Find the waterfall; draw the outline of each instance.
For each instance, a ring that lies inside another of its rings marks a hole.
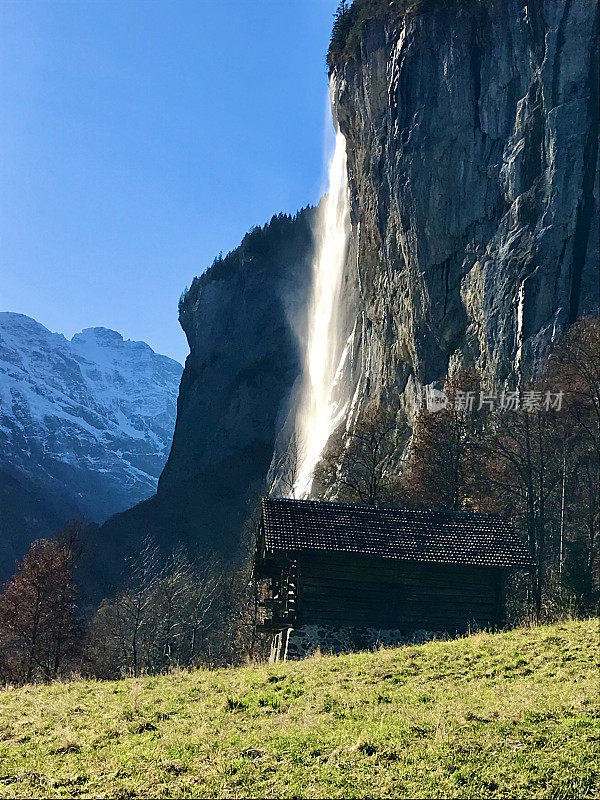
[[[336,394],[336,379],[346,352],[340,353],[340,292],[349,234],[349,206],[345,136],[336,129],[335,148],[328,167],[328,192],[322,204],[318,223],[317,246],[313,266],[313,279],[301,398],[296,423],[298,462],[294,491],[295,496],[306,497],[310,493],[313,471],[332,432],[344,415],[347,406]]]

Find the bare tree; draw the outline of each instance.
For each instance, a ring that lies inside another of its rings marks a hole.
[[[224,589],[224,581],[216,560],[209,558],[204,560],[203,564],[195,569],[193,573],[193,579],[187,599],[187,622],[186,631],[187,652],[185,656],[185,663],[194,663],[206,654],[206,660],[210,661],[207,645],[210,638],[218,639],[221,622],[219,610],[221,605]]]
[[[132,573],[125,590],[113,598],[104,600],[97,611],[91,623],[86,650],[86,659],[89,671],[99,677],[110,677],[130,673],[138,675],[143,671],[155,673],[164,671],[174,666],[188,666],[200,661],[212,661],[212,653],[219,650],[225,590],[225,582],[216,560],[210,557],[205,558],[200,565],[189,561],[183,548],[178,548],[162,563],[155,546],[147,542],[139,556],[132,566]]]
[[[128,580],[128,590],[123,596],[124,602],[117,606],[119,626],[123,642],[123,647],[129,651],[133,675],[138,675],[142,665],[140,660],[143,629],[148,622],[148,618],[155,596],[155,589],[159,580],[160,572],[159,552],[157,546],[148,538],[143,544],[140,552],[131,563]]]
[[[86,657],[92,672],[100,677],[111,677],[123,673],[131,673],[137,676],[143,668],[147,668],[148,648],[148,633],[153,631],[153,608],[156,602],[156,588],[160,579],[160,562],[158,548],[148,539],[143,544],[137,557],[130,559],[128,566],[128,576],[125,590],[113,598],[103,600],[93,619],[89,629]]]
[[[378,506],[391,500],[396,478],[397,442],[399,436],[406,435],[407,425],[398,428],[395,414],[388,408],[371,404],[365,410],[352,431],[337,434],[328,446],[314,473],[315,480],[324,492],[335,488],[338,499]]]
[[[145,663],[154,671],[161,671],[177,662],[185,635],[185,613],[181,614],[188,602],[188,595],[194,579],[193,571],[184,551],[180,545],[168,558],[157,581],[151,596],[150,613],[153,635],[146,638],[146,646]]]
[[[475,370],[463,367],[445,380],[444,389],[448,402],[446,407],[434,412],[426,410],[421,411],[416,420],[407,468],[401,482],[401,497],[407,504],[446,508],[458,510],[468,507],[480,508],[483,503],[477,479],[480,467],[480,445],[485,422],[486,407],[479,408],[481,388],[481,378]]]
[[[547,379],[564,394],[564,409],[574,425],[590,442],[600,458],[600,319],[596,317],[586,317],[574,324],[563,339],[550,354],[547,372]]]
[[[24,559],[18,566],[15,576],[6,583],[0,596],[0,640],[1,644],[0,663],[4,679],[17,682],[29,682],[35,680],[50,680],[65,672],[73,663],[78,654],[79,626],[75,611],[75,588],[73,578],[73,556],[70,550],[56,540],[39,540],[33,544]]]
[[[598,589],[598,570],[594,568],[599,557],[598,551],[600,523],[600,318],[586,317],[575,323],[550,354],[547,372],[547,380],[556,393],[560,392],[563,397],[563,406],[560,420],[566,445],[564,452],[565,479],[562,485],[562,497],[560,537],[560,555],[561,573],[564,560],[573,554],[578,566],[568,565],[568,573],[565,577],[577,596],[577,603],[592,608]]]
[[[561,484],[562,474],[559,460],[555,456],[560,450],[560,433],[556,420],[556,412],[542,407],[528,408],[521,405],[520,409],[509,412],[501,412],[495,415],[488,429],[485,445],[484,480],[488,482],[502,510],[521,522],[525,530],[531,559],[535,565],[533,597],[536,617],[541,618],[545,567],[547,559],[548,529],[551,519],[557,517],[549,513],[549,503]],[[539,383],[523,390],[522,395],[530,391],[541,395]]]
[[[302,447],[300,438],[297,431],[294,431],[291,436],[287,445],[282,451],[275,462],[274,470],[274,474],[276,478],[277,488],[281,488],[285,493],[289,497],[295,498],[295,488],[299,470],[302,460]]]

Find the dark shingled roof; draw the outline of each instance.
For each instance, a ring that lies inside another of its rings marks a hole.
[[[498,515],[471,512],[459,512],[364,506],[320,501],[271,498],[263,498],[262,505],[264,544],[266,553],[308,551],[330,551],[362,554],[397,560],[515,568],[530,568],[531,562],[527,552],[510,523]]]

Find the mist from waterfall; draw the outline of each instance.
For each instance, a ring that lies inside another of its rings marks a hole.
[[[347,174],[346,141],[342,133],[336,129],[335,145],[328,169],[328,191],[322,204],[318,226],[317,245],[313,267],[313,280],[304,368],[302,393],[296,423],[298,463],[293,495],[300,497],[308,496],[311,488],[313,471],[333,430],[344,415],[346,407],[336,396],[335,387],[340,358],[340,293],[349,235],[349,204]]]

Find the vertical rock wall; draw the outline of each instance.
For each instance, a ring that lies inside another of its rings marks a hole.
[[[421,386],[442,380],[453,360],[477,365],[495,382],[513,381],[534,369],[545,349],[574,319],[598,310],[598,3],[594,0],[426,0],[404,14],[391,11],[362,22],[359,53],[336,63],[334,112],[347,139],[351,195],[352,237],[345,279],[344,327],[353,345],[345,376],[348,397],[381,396],[391,403],[398,397],[411,413]]]

